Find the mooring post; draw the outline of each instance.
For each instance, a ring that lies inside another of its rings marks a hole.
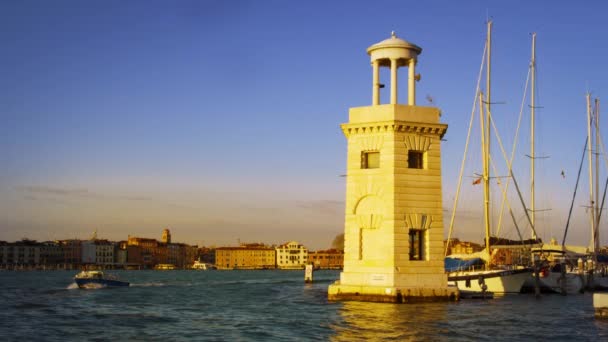
[[[307,264],[305,267],[305,283],[312,283],[313,281],[313,275],[314,269],[313,264]]]

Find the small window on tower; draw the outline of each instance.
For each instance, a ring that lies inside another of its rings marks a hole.
[[[410,150],[408,153],[408,168],[417,169],[423,169],[424,167],[424,156],[425,152],[421,151]]]
[[[370,151],[368,152],[362,152],[361,155],[361,169],[379,168],[380,160],[380,153],[376,151]]]
[[[424,230],[414,229],[409,229],[409,257],[411,261],[420,261],[424,260],[424,251],[425,247],[424,243],[425,237]]]

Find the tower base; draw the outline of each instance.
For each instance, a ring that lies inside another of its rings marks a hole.
[[[328,299],[331,301],[358,301],[371,302],[404,303],[436,302],[449,301],[457,301],[461,298],[458,288],[453,286],[449,286],[445,288],[434,288],[392,287],[359,285],[343,285],[338,281],[328,287]]]

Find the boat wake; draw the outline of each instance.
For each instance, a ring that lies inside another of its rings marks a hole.
[[[169,286],[169,284],[160,282],[152,282],[148,283],[133,283],[129,285],[132,287],[160,287]]]
[[[65,288],[68,290],[78,289],[79,288],[77,284],[75,283],[76,282],[72,283]]]

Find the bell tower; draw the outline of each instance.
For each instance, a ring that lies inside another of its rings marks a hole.
[[[339,280],[328,287],[329,300],[350,300],[392,302],[406,302],[454,300],[459,297],[457,287],[448,287],[444,268],[441,169],[441,155],[440,142],[448,127],[440,121],[439,108],[416,106],[416,82],[420,77],[414,72],[422,48],[397,37],[393,31],[391,37],[368,48],[372,66],[372,106],[349,108],[349,122],[340,126],[347,140],[347,160],[344,267]],[[397,103],[398,71],[400,67],[408,67],[408,105]],[[380,70],[383,66],[390,68],[390,104],[380,104]]]
[[[167,228],[163,230],[163,232],[161,242],[169,244],[171,243],[171,234],[169,229]]]

